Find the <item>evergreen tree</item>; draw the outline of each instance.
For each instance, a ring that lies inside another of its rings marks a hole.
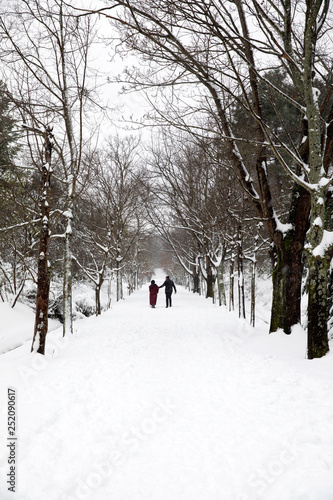
[[[15,130],[15,120],[10,110],[10,101],[8,97],[6,85],[0,81],[0,164],[1,168],[0,177],[0,181],[4,183],[4,172],[13,166],[13,159],[17,151],[17,133]]]

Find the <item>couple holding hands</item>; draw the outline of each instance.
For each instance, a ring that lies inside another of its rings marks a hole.
[[[177,291],[174,283],[170,278],[169,276],[166,276],[164,283],[160,286],[156,285],[155,281],[151,279],[151,285],[150,283],[149,290],[150,304],[152,308],[155,308],[157,300],[157,296],[159,291],[159,288],[161,288],[165,287],[166,303],[166,307],[171,307],[172,305],[171,297],[173,290],[177,293]]]

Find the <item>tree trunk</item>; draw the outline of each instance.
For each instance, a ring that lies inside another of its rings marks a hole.
[[[220,265],[217,270],[217,281],[219,300],[219,306],[226,305],[225,285],[224,284],[224,261],[222,260]]]
[[[303,247],[296,241],[290,241],[291,238],[286,237],[281,242],[280,248],[276,248],[275,260],[272,273],[273,285],[273,293],[271,317],[270,332],[274,332],[280,328],[287,334],[291,334],[291,327],[300,322],[301,306],[301,291],[303,268]]]
[[[207,275],[206,282],[207,286],[206,293],[206,298],[212,298],[214,304],[214,292],[215,278],[212,265],[209,256],[206,256],[206,271]]]
[[[255,291],[256,285],[256,256],[255,253],[253,259],[252,263],[251,282],[251,316],[250,323],[254,328],[255,326],[255,315],[256,295]]]
[[[65,237],[64,258],[64,270],[63,293],[63,336],[69,333],[73,334],[72,311],[72,257],[71,238],[72,234],[71,225],[71,215],[67,213],[67,225]]]
[[[309,156],[309,180],[316,188],[311,190],[311,219],[308,234],[309,291],[308,312],[308,359],[319,358],[325,355],[329,351],[327,320],[327,283],[329,266],[331,258],[331,249],[323,246],[324,231],[327,226],[327,214],[325,202],[327,191],[324,187],[326,182],[322,147],[322,118],[318,104],[316,91],[313,80],[315,72],[314,67],[317,21],[319,20],[320,2],[307,2],[306,18],[304,38],[304,71],[303,78],[306,109],[306,117],[308,122]]]
[[[238,290],[239,312],[239,317],[246,318],[245,305],[245,297],[244,274],[244,260],[243,256],[242,239],[241,230],[240,228],[238,239],[238,245],[237,243],[238,251],[237,265],[238,269]]]
[[[112,290],[112,273],[111,271],[108,281],[108,285],[107,289],[108,297],[107,305],[107,309],[110,309],[111,307],[112,298],[111,294]]]
[[[229,294],[229,311],[235,310],[234,309],[234,256],[233,253],[231,257],[230,268],[230,275]]]
[[[103,271],[99,273],[99,280],[98,284],[96,288],[96,316],[101,314],[101,289],[104,282],[104,268]]]
[[[308,304],[308,340],[307,351],[308,359],[319,358],[325,355],[329,350],[327,324],[328,320],[327,305],[327,281],[330,259],[311,256],[309,259],[309,281]]]
[[[47,264],[47,259],[45,251],[47,252],[47,248],[45,244],[40,244],[40,250],[38,262],[38,270],[37,293],[35,323],[34,336],[31,351],[32,352],[36,337],[39,336],[39,345],[37,352],[44,355],[45,351],[46,336],[48,331],[48,313],[49,299],[50,279]]]
[[[98,283],[95,287],[95,302],[96,316],[100,315],[101,313],[101,308],[100,291],[100,287]]]
[[[200,284],[199,273],[194,270],[193,273],[193,293],[197,293],[200,294]]]
[[[122,276],[122,273],[120,268],[119,267],[117,268],[116,273],[116,284],[117,288],[116,292],[117,296],[117,301],[118,301],[122,300],[123,296]],[[120,262],[117,262],[118,267],[119,266]]]
[[[50,180],[52,172],[51,165],[51,159],[53,143],[52,142],[52,133],[50,127],[47,127],[44,136],[45,164],[42,167],[42,194],[40,207],[41,209],[41,228],[38,261],[37,296],[36,304],[35,323],[33,340],[31,350],[33,353],[35,339],[39,335],[39,345],[37,352],[44,355],[45,351],[46,336],[48,331],[48,314],[49,302],[50,274],[48,266],[48,258],[50,231],[49,230],[49,221],[50,209],[49,205],[50,197]]]
[[[306,235],[309,225],[309,217],[311,206],[311,198],[309,193],[303,188],[299,186],[294,186],[288,223],[292,225],[293,229],[284,234],[277,232],[273,240],[274,246],[271,254],[273,265],[273,271],[272,275],[273,283],[273,294],[271,316],[270,333],[282,328],[286,334],[290,334],[292,326],[301,322],[301,298],[302,278],[304,266],[304,244]]]
[[[328,303],[327,298],[328,276],[331,258],[331,253],[322,243],[324,233],[321,221],[325,220],[325,207],[322,202],[323,196],[323,192],[318,189],[312,195],[311,218],[311,224],[308,233],[308,259],[309,271],[308,314],[308,327],[307,350],[308,359],[319,358],[323,356],[329,351],[328,334]]]

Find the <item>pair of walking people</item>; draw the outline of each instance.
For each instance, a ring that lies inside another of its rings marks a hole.
[[[157,296],[160,288],[161,288],[165,287],[166,305],[166,307],[170,307],[172,306],[172,302],[171,297],[174,289],[175,293],[177,293],[177,291],[174,282],[169,278],[171,277],[167,276],[166,277],[164,283],[160,286],[156,285],[155,281],[151,279],[151,283],[149,287],[150,300],[150,304],[152,308],[155,308],[157,300]]]

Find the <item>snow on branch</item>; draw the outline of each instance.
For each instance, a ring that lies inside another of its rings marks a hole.
[[[331,250],[333,249],[333,231],[329,231],[325,230],[324,229],[322,239],[320,244],[315,247],[312,252],[315,257],[319,257],[324,258],[327,253]]]
[[[276,225],[276,230],[284,235],[286,234],[294,228],[292,224],[289,223],[287,224],[282,223],[276,213],[274,209],[273,210],[275,223]]]
[[[28,225],[37,223],[41,221],[41,218],[40,218],[38,219],[37,219],[21,223],[11,226],[4,228],[0,228],[0,232],[4,232],[12,230],[17,228],[24,227]]]

